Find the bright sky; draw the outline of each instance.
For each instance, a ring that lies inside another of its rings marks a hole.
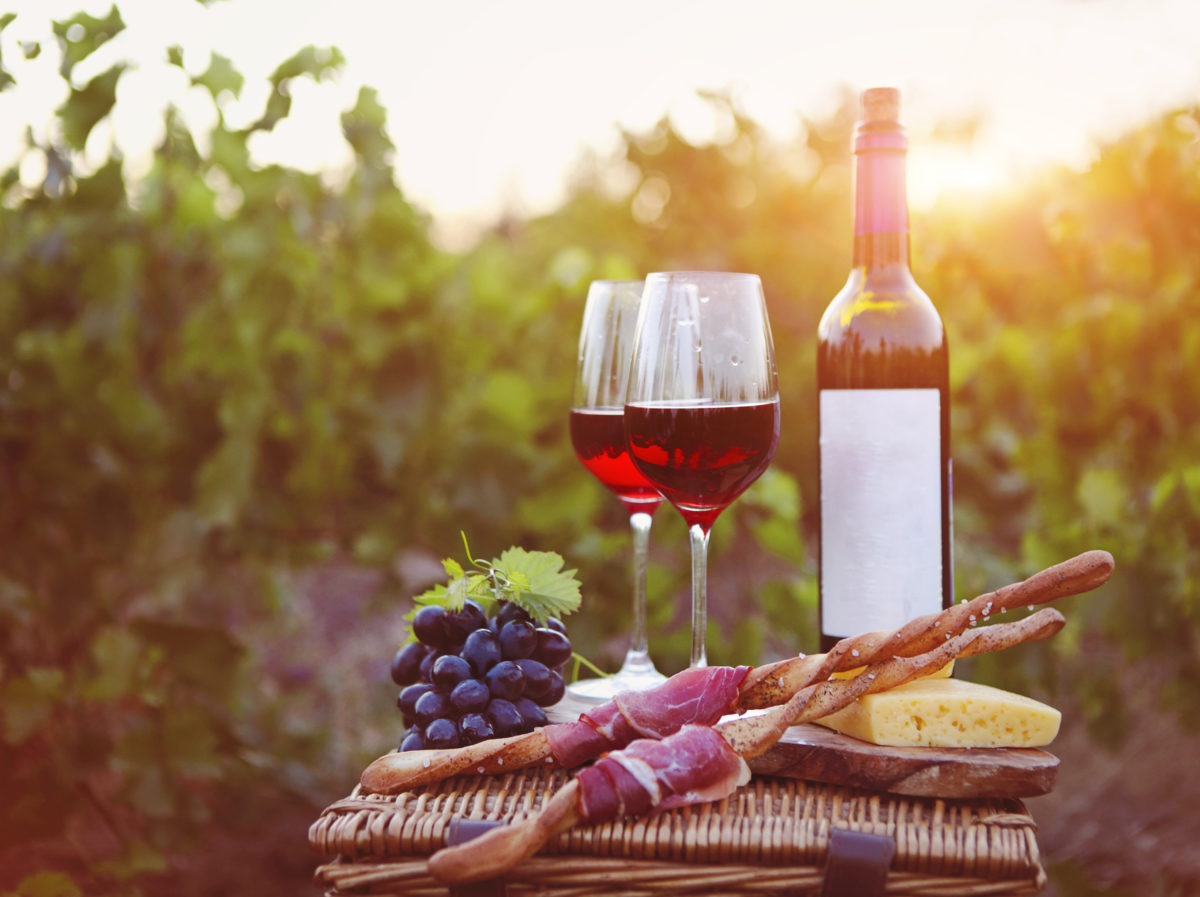
[[[503,206],[530,213],[552,207],[562,196],[563,182],[587,146],[604,157],[617,146],[620,127],[642,131],[669,113],[687,135],[704,138],[714,126],[706,106],[695,98],[697,88],[731,90],[749,114],[783,139],[795,136],[801,116],[818,119],[832,111],[843,90],[888,84],[904,90],[904,116],[914,136],[948,118],[982,112],[985,124],[974,149],[951,156],[910,150],[912,202],[926,205],[941,192],[983,186],[1045,161],[1085,164],[1097,138],[1113,135],[1163,109],[1200,101],[1200,3],[1190,0],[742,0],[609,0],[605,4],[544,0],[224,0],[207,9],[193,0],[119,0],[127,31],[77,71],[80,82],[119,58],[134,59],[138,68],[123,77],[114,126],[95,135],[101,150],[113,136],[129,157],[143,156],[158,138],[162,106],[170,99],[203,122],[207,105],[163,59],[166,45],[181,44],[189,73],[203,72],[211,50],[232,58],[248,80],[242,101],[226,110],[230,119],[249,123],[263,108],[266,75],[304,44],[337,45],[349,61],[338,82],[296,90],[294,118],[254,147],[260,157],[311,169],[336,169],[348,157],[337,120],[363,84],[376,87],[389,111],[398,176],[409,198],[433,213],[444,233],[494,214]],[[13,159],[28,121],[38,130],[63,96],[49,20],[84,10],[103,17],[112,0],[8,0],[6,8],[19,14],[2,36],[3,60],[20,84],[0,96],[0,163]],[[27,63],[19,47],[22,40],[41,40],[43,55]]]

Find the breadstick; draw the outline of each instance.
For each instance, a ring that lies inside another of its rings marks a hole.
[[[519,822],[491,829],[479,837],[452,847],[443,848],[429,858],[427,868],[434,879],[452,886],[499,877],[536,853],[552,838],[572,828],[583,821],[579,798],[580,788],[578,780],[572,778],[548,800],[537,813]]]
[[[721,723],[713,727],[742,760],[755,757],[772,748],[789,726],[823,717],[842,708],[864,694],[882,691],[935,670],[957,656],[968,656],[1008,648],[1024,641],[1048,638],[1060,630],[1065,621],[1059,611],[1046,608],[1022,620],[964,632],[922,654],[910,657],[896,657],[871,664],[862,674],[851,679],[827,680],[806,686],[784,703],[762,714]],[[442,883],[456,885],[498,877],[538,851],[552,837],[586,820],[581,804],[579,779],[574,779],[558,791],[536,815],[489,832],[472,841],[436,852],[428,861],[429,874]]]
[[[971,629],[943,640],[941,644],[921,654],[910,656],[897,656],[870,664],[862,673],[851,679],[831,679],[815,683],[799,690],[786,703],[759,715],[746,717],[720,724],[718,728],[743,757],[757,757],[773,746],[788,726],[819,719],[841,709],[862,695],[884,691],[937,670],[952,660],[1003,650],[1027,641],[1043,640],[1056,634],[1065,623],[1065,619],[1057,609],[1045,608],[1021,620]]]
[[[954,606],[938,614],[921,617],[892,632],[875,632],[843,639],[828,653],[797,657],[752,669],[739,686],[739,696],[728,712],[780,705],[805,686],[828,679],[833,672],[849,670],[897,655],[920,654],[992,613],[1045,602],[1094,589],[1108,579],[1113,569],[1112,555],[1105,551],[1096,550],[1084,553],[1023,580]],[[528,733],[455,749],[394,752],[373,761],[362,774],[361,785],[374,793],[392,794],[464,773],[494,774],[535,765],[557,766],[543,728]]]
[[[908,656],[923,653],[978,622],[986,621],[991,615],[1088,591],[1106,582],[1115,565],[1108,551],[1092,550],[1046,569],[1024,580],[952,606],[938,613],[922,616],[893,631],[867,633],[842,639],[826,654],[797,657],[757,667],[748,674],[741,688],[736,710],[754,709],[777,705],[808,684],[826,679],[833,673],[855,669],[895,655]]]
[[[556,765],[541,727],[521,735],[489,740],[460,748],[444,750],[420,750],[390,753],[372,762],[364,771],[360,779],[361,785],[369,791],[382,794],[395,794],[416,786],[444,780],[460,774],[495,774],[528,767],[540,763],[549,766]]]

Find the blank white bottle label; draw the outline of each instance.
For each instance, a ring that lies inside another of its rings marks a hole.
[[[838,637],[898,627],[914,617],[942,610],[940,432],[940,397],[937,389],[844,389],[820,391],[822,632]]]

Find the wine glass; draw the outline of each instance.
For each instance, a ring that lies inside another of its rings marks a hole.
[[[623,410],[634,331],[644,282],[599,280],[590,284],[581,330],[576,381],[570,419],[572,447],[585,467],[621,500],[628,513],[633,540],[633,615],[631,641],[621,669],[612,676],[578,681],[567,688],[573,696],[587,700],[604,701],[622,691],[647,689],[665,680],[649,658],[646,625],[646,579],[648,544],[653,514],[663,498],[630,461],[625,438]]]
[[[624,416],[631,459],[644,476],[681,513],[689,527],[692,559],[692,667],[706,666],[707,590],[707,554],[710,529],[721,512],[762,474],[773,456],[778,442],[780,415],[774,349],[761,281],[757,275],[719,272],[664,272],[647,276],[639,315]]]

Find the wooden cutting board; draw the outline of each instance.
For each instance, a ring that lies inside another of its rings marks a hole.
[[[982,748],[888,747],[874,745],[811,723],[791,727],[777,745],[761,757],[748,762],[753,773],[803,779],[905,795],[954,798],[1000,797],[1031,797],[1052,791],[1059,761],[1055,756],[1041,749]]]
[[[764,755],[749,762],[752,772],[905,795],[948,798],[1031,797],[1052,791],[1059,762],[1057,757],[1041,749],[978,748],[887,747],[874,745],[813,724],[805,724],[789,728],[779,743]],[[572,721],[592,705],[567,696],[547,713],[552,722]]]

